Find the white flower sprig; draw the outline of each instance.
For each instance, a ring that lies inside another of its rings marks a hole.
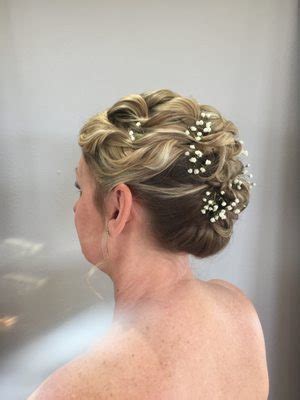
[[[214,223],[220,219],[226,219],[228,211],[232,211],[236,214],[241,213],[241,208],[236,208],[240,201],[237,197],[232,201],[228,201],[224,196],[226,191],[222,190],[219,192],[206,191],[206,197],[201,198],[205,204],[201,210],[202,214],[207,214],[211,222]],[[209,112],[201,112],[201,119],[196,120],[195,124],[187,128],[184,132],[185,135],[191,136],[198,141],[200,141],[207,135],[213,131],[212,125],[212,121],[204,121],[204,119],[208,119],[216,114]],[[194,165],[194,168],[188,168],[187,171],[190,174],[194,173],[196,175],[200,173],[205,173],[207,170],[206,166],[212,165],[212,161],[208,158],[205,159],[203,152],[196,148],[195,144],[189,144],[190,150],[185,151],[185,155],[189,157],[189,161]],[[229,182],[229,189],[234,185],[236,189],[241,190],[244,183],[242,179],[236,178],[232,181]],[[252,178],[253,174],[248,174],[247,168],[251,165],[246,163],[243,173],[246,177]],[[136,140],[134,131],[130,128],[129,135],[132,141]],[[243,155],[248,156],[248,151],[243,148],[240,154]],[[139,121],[135,123],[139,129],[141,126],[141,122]],[[256,186],[256,182],[251,182],[250,187]],[[200,162],[200,166],[196,167],[196,162]],[[239,140],[241,144],[244,144],[243,140]]]
[[[212,122],[213,121],[208,121],[204,122],[204,118],[209,118],[213,115],[215,115],[213,113],[209,113],[201,112],[201,114],[200,114],[203,119],[199,120],[196,120],[195,125],[193,125],[187,128],[184,133],[187,135],[191,135],[191,131],[196,133],[195,139],[198,141],[201,141],[203,137],[206,133],[210,133],[212,130],[211,126]]]
[[[206,168],[203,165],[209,165],[213,162],[211,160],[207,159],[202,163],[202,165],[198,170],[198,168],[192,169],[194,168],[189,168],[188,171],[190,173],[199,174],[199,169],[202,173],[206,172]],[[190,158],[189,159],[190,162],[195,163],[197,162],[197,158],[199,159],[203,157],[203,153],[199,150],[195,150],[194,153],[196,156],[198,157],[192,157]],[[195,149],[195,145],[194,144],[190,144],[189,147],[194,150]],[[185,155],[189,156],[190,155],[190,151],[186,151],[185,154]]]
[[[226,212],[231,211],[238,215],[241,211],[241,208],[235,208],[240,201],[237,197],[227,205],[226,199],[222,196],[226,193],[223,189],[221,192],[215,192],[212,198],[203,197],[202,200],[206,203],[201,210],[202,213],[210,215],[210,221],[214,223],[219,219],[226,219]],[[204,122],[202,118],[201,120],[196,120],[196,124],[189,127],[183,132],[187,135],[191,135],[191,132],[196,133],[195,139],[198,141],[202,140],[203,136],[208,133],[212,132],[212,126],[211,128],[212,121],[208,121]],[[206,171],[205,165],[211,165],[212,161],[208,159],[201,163],[201,168],[188,168],[187,171],[191,174],[199,174],[199,172],[205,173]],[[189,147],[193,149],[194,155],[188,160],[195,165],[196,162],[203,157],[203,153],[199,149],[195,150],[195,145],[190,143]],[[231,189],[234,184],[238,190],[241,190],[244,183],[241,179],[237,178],[228,184]],[[215,113],[208,113],[202,112],[200,117],[208,119]],[[244,168],[243,175],[253,178],[253,174],[247,174],[248,170]],[[248,156],[248,151],[243,148],[241,152],[242,155]],[[256,186],[256,182],[251,182],[249,187]],[[190,156],[191,152],[186,150],[185,155]],[[207,196],[211,195],[212,192],[206,191]],[[205,123],[206,125],[205,129],[198,128],[204,126]],[[245,167],[249,167],[251,165],[246,163]],[[241,139],[240,143],[244,143]]]
[[[233,202],[232,200],[228,205],[223,196],[226,191],[222,190],[219,195],[213,196],[212,192],[206,190],[206,195],[209,197],[211,194],[213,198],[209,199],[206,197],[202,197],[203,201],[208,204],[205,204],[201,211],[204,214],[208,213],[210,216],[210,221],[214,223],[220,218],[222,219],[226,219],[226,210],[233,210],[233,208],[237,206],[237,204],[241,201],[236,197]],[[237,214],[241,211],[238,207],[233,212]]]
[[[135,135],[134,137],[135,134],[133,130],[129,130],[129,135],[132,141],[136,140],[135,139]],[[141,127],[141,123],[139,120],[137,123],[136,121],[136,126],[139,127]]]

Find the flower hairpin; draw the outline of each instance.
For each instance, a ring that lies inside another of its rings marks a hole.
[[[242,174],[246,177],[246,180],[248,180],[248,178],[253,178],[253,174],[249,172],[246,168],[250,167],[251,163],[247,163],[243,168]],[[236,177],[233,181],[234,184],[236,184],[237,188],[238,189],[240,190],[243,183],[243,181],[237,178]],[[245,149],[244,146],[243,147],[243,148],[240,154],[240,155],[244,155],[248,157],[248,150]],[[250,190],[253,186],[256,186],[256,182],[253,182],[249,181],[250,186]],[[239,141],[242,145],[244,145],[244,142],[243,140],[239,140]],[[230,183],[229,186],[232,187],[232,183]]]
[[[210,112],[201,112],[202,119],[196,120],[195,124],[187,128],[184,133],[187,135],[193,136],[197,141],[203,140],[201,139],[212,131],[211,125],[213,121],[203,121],[208,119],[215,114]],[[185,155],[189,156],[193,153],[191,158],[188,159],[192,163],[196,163],[199,159],[203,157],[203,153],[199,150],[195,150],[195,145],[190,143],[189,147],[194,150],[194,152],[188,151],[185,152]],[[213,162],[209,159],[205,159],[201,164],[200,168],[189,168],[188,173],[192,173],[197,174],[206,172],[205,166],[209,165]]]
[[[216,114],[208,112],[207,113],[203,112],[200,114],[203,119],[197,120],[196,119],[195,125],[193,125],[187,128],[184,133],[187,135],[191,135],[191,132],[193,137],[198,141],[202,140],[203,136],[206,136],[206,134],[211,132],[212,130],[211,126],[212,122],[213,121],[206,121],[205,123],[204,119],[209,119],[212,116]]]
[[[199,174],[199,171],[203,173],[206,172],[206,168],[203,165],[210,165],[212,162],[211,160],[207,159],[202,163],[202,165],[198,170],[198,168],[189,168],[188,171],[190,173]],[[199,150],[194,150],[195,148],[195,146],[194,144],[190,144],[189,147],[195,151],[194,152],[194,156],[188,159],[191,163],[195,163],[197,162],[197,158],[199,159],[203,157],[203,153]],[[185,154],[185,155],[189,156],[191,153],[190,151],[186,151]]]
[[[212,223],[216,222],[219,218],[226,219],[226,210],[232,211],[236,214],[239,214],[241,212],[241,208],[234,208],[241,202],[237,197],[232,201],[228,202],[223,196],[225,193],[224,189],[219,192],[214,192],[214,195],[211,191],[206,191],[207,197],[203,197],[202,200],[206,203],[200,211],[204,214],[208,214]],[[236,178],[228,184],[231,189],[234,184],[236,187],[236,189],[240,190],[242,189],[241,185],[245,183],[240,179]],[[244,169],[242,173],[246,176],[253,177],[253,174],[247,174],[248,170]],[[257,185],[255,182],[250,182],[250,188]],[[251,165],[246,163],[245,167],[249,167]],[[213,198],[208,198],[211,194]],[[244,204],[243,207],[247,207]]]
[[[226,202],[226,199],[222,196],[226,193],[223,189],[220,194],[216,192],[214,193],[207,191],[205,193],[207,197],[202,198],[205,203],[206,203],[201,210],[202,214],[206,214],[210,217],[210,221],[214,223],[219,219],[226,219],[226,210],[233,211],[234,213],[239,214],[241,210],[237,208],[233,210],[238,204],[241,201],[237,198],[235,198],[234,201]],[[210,196],[212,198],[206,198]]]
[[[224,199],[225,192],[224,190],[211,192],[207,190],[206,193],[206,197],[203,197],[203,202],[206,203],[201,210],[202,213],[208,215],[211,222],[215,222],[219,219],[226,219],[226,211],[233,211],[236,215],[241,212],[241,208],[236,208],[240,201],[235,195],[234,201],[228,201],[225,197]],[[198,141],[200,141],[207,135],[212,132],[212,121],[207,121],[211,116],[215,116],[217,114],[210,112],[201,112],[201,119],[195,121],[195,125],[190,126],[185,130],[184,134],[189,135]],[[201,166],[193,168],[188,168],[187,170],[189,174],[197,174],[206,172],[206,167],[212,164],[212,162],[209,158],[204,159],[204,154],[198,149],[196,150],[195,144],[189,144],[190,150],[185,151],[185,155],[189,157],[189,161],[195,166],[196,163],[200,161]],[[236,189],[241,190],[244,183],[242,179],[236,178],[228,183],[231,189],[234,185]],[[247,169],[251,164],[246,164],[243,170],[242,174],[248,177],[252,178],[253,174],[249,174]],[[131,140],[134,141],[136,132],[131,129],[128,131]],[[248,156],[248,151],[243,148],[240,154],[243,155]],[[137,121],[135,125],[137,128],[141,128],[141,122]],[[255,186],[256,182],[250,182],[250,187]],[[241,144],[245,143],[241,140],[239,140]],[[247,207],[244,204],[243,207]]]
[[[135,132],[131,129],[130,128],[129,133],[130,138],[133,142],[135,139]],[[137,123],[136,121],[136,125],[139,129],[141,127],[141,123],[139,120]]]
[[[208,196],[212,195],[212,198],[203,197],[203,201],[206,203],[200,211],[204,214],[208,214],[211,222],[215,222],[219,219],[226,219],[226,211],[232,211],[236,214],[240,213],[242,209],[238,208],[234,209],[240,201],[236,196],[233,201],[229,202],[223,196],[226,192],[223,190],[219,192],[217,191],[211,192],[206,190],[206,195]],[[203,121],[204,118],[209,119],[215,113],[207,113],[201,112],[202,120],[196,120],[195,125],[190,126],[184,133],[191,136],[191,132],[196,133],[195,139],[199,141],[206,135],[212,131],[211,125],[213,121]],[[200,168],[187,168],[188,173],[200,174],[199,172],[206,173],[206,165],[211,165],[212,161],[207,158],[204,161],[203,153],[199,150],[195,150],[195,145],[190,143],[189,147],[194,151],[189,150],[185,152],[185,156],[190,156],[189,161],[195,165],[196,162],[202,161]],[[228,182],[231,189],[234,185],[236,189],[241,190],[244,183],[242,179],[236,178],[232,182]],[[248,177],[252,178],[253,174],[248,174],[248,170],[246,168],[250,166],[250,164],[246,164],[243,170],[242,174]],[[243,148],[240,154],[243,155],[248,156],[248,151]],[[250,182],[250,188],[257,184],[254,182]],[[239,140],[241,144],[245,143],[241,140]]]

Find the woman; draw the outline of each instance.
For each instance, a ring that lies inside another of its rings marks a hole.
[[[241,290],[228,282],[215,279],[208,281],[199,280],[193,276],[189,260],[189,254],[201,259],[217,254],[229,243],[235,222],[248,204],[252,183],[248,182],[245,167],[238,155],[247,154],[237,137],[238,131],[235,125],[223,117],[214,107],[200,104],[194,99],[185,97],[168,89],[163,89],[126,96],[111,107],[89,119],[81,129],[78,140],[83,152],[78,164],[76,185],[80,191],[80,196],[74,206],[75,223],[82,250],[87,260],[109,275],[114,284],[115,306],[113,323],[108,335],[90,348],[87,352],[56,371],[28,399],[128,399],[175,400],[216,399],[263,400],[268,398],[269,384],[264,337],[261,325],[254,306]]]

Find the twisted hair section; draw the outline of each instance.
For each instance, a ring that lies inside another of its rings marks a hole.
[[[160,248],[172,252],[185,252],[200,258],[211,256],[217,253],[227,245],[232,235],[234,222],[241,216],[229,211],[226,219],[219,220],[213,224],[201,211],[206,191],[224,190],[228,201],[238,198],[241,212],[248,206],[250,194],[250,186],[243,173],[244,165],[239,156],[242,150],[242,145],[238,138],[238,130],[234,123],[227,119],[213,106],[202,104],[192,97],[185,97],[166,88],[123,97],[110,107],[88,119],[80,131],[78,143],[81,147],[84,158],[95,180],[96,186],[94,201],[102,216],[105,215],[105,197],[119,183],[127,183],[135,200],[140,202],[144,207],[148,218],[151,237]],[[201,175],[188,174],[190,163],[185,153],[191,143],[213,161]],[[201,112],[208,112],[211,116],[211,132],[198,141],[193,137],[185,134],[187,127],[194,125],[196,120],[201,119]],[[240,190],[234,187],[233,183],[237,177],[243,183]],[[136,139],[132,142],[128,130],[134,131]],[[140,126],[135,124],[140,121]]]

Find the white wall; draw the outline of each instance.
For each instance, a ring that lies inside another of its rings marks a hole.
[[[213,105],[237,125],[249,154],[248,161],[256,183],[249,206],[236,225],[232,242],[223,253],[208,261],[191,260],[201,279],[219,277],[237,284],[253,301],[259,314],[265,335],[270,378],[270,400],[296,399],[300,388],[296,378],[299,355],[299,259],[297,246],[299,242],[299,177],[297,171],[299,156],[299,69],[297,25],[299,18],[297,0],[273,0],[247,1],[235,0],[147,2],[135,1],[74,1],[0,0],[1,82],[0,209],[0,295],[2,315],[17,315],[19,319],[10,329],[1,328],[1,355],[6,361],[14,348],[20,348],[93,304],[100,304],[84,282],[84,275],[91,265],[81,255],[74,224],[72,207],[77,195],[73,188],[75,167],[80,155],[77,139],[79,129],[89,116],[111,105],[121,97],[130,93],[162,88],[169,88],[182,94],[195,97],[202,103]],[[101,307],[112,300],[112,284],[100,271],[92,283],[105,294]],[[11,399],[23,398],[31,392],[28,387],[18,396],[11,391]],[[89,345],[84,337],[81,346]]]

